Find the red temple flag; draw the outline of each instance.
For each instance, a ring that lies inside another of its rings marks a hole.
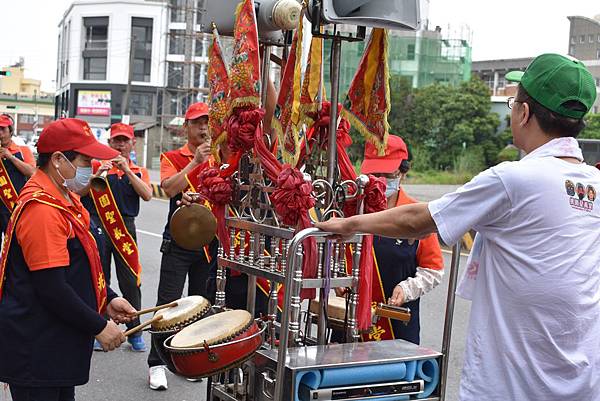
[[[317,120],[320,100],[325,99],[325,92],[322,81],[323,57],[323,39],[318,37],[313,37],[311,41],[310,49],[303,81],[300,100],[300,121],[310,127]],[[319,99],[319,89],[321,88],[321,99]]]
[[[302,41],[302,18],[300,18],[300,22],[293,39],[290,55],[286,64],[276,106],[274,112],[272,123],[273,128],[277,134],[281,148],[281,154],[284,162],[294,166],[296,165],[300,152],[299,138],[300,120],[300,105],[301,83],[302,76],[301,71]]]
[[[209,130],[212,140],[211,139],[213,154],[218,161],[218,145],[226,141],[227,135],[225,123],[229,108],[229,76],[226,64],[224,59],[217,29],[213,23],[213,36],[211,45],[209,49],[209,60],[207,73],[209,86]]]
[[[384,154],[389,129],[388,116],[390,109],[390,94],[389,83],[387,31],[378,28],[373,30],[365,52],[360,62],[358,70],[354,77],[344,104],[342,113],[361,134],[378,148],[380,155]]]
[[[240,107],[260,107],[260,89],[261,84],[260,67],[259,47],[256,18],[254,4],[254,0],[244,0],[238,6],[236,12],[236,19],[234,33],[234,48],[230,71],[230,90],[231,110]]]

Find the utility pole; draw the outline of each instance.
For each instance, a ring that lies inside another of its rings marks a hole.
[[[122,118],[122,122],[129,124],[130,98],[131,90],[131,86],[133,78],[133,67],[135,52],[135,45],[136,39],[135,35],[132,35],[130,46],[129,60],[128,77],[128,81],[125,94],[122,101],[121,110]]]

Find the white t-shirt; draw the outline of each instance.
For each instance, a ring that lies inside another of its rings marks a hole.
[[[583,164],[574,164],[541,152],[537,156],[533,153],[519,162],[504,163],[484,171],[457,191],[429,204],[429,209],[443,241],[448,244],[456,243],[471,227],[481,233],[482,243],[479,268],[475,282],[460,391],[460,401],[562,401],[566,400],[600,401],[600,203],[596,198],[600,193],[600,172],[594,167]]]

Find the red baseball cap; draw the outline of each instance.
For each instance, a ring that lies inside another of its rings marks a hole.
[[[368,142],[366,143],[363,162],[361,166],[361,173],[366,174],[381,173],[383,174],[392,173],[399,169],[401,162],[408,159],[408,150],[405,143],[401,137],[394,135],[389,135],[387,144],[384,156],[378,156],[378,149],[372,143]]]
[[[192,104],[187,110],[185,114],[185,120],[193,120],[204,116],[208,116],[209,114],[209,106],[205,103],[201,102],[197,102],[197,103]]]
[[[119,136],[124,136],[130,139],[132,139],[136,136],[134,134],[134,130],[133,126],[127,124],[121,123],[116,123],[111,126],[110,131],[110,138],[113,138]]]
[[[38,153],[52,153],[58,151],[62,152],[67,151],[74,151],[93,158],[100,159],[111,159],[119,155],[119,152],[97,141],[89,126],[85,121],[74,118],[65,118],[53,122],[44,128],[37,143],[37,147]]]
[[[5,115],[0,115],[0,127],[8,127],[13,125],[13,122],[11,118]]]

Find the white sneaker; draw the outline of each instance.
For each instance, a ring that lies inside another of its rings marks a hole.
[[[153,390],[157,390],[161,391],[163,390],[167,390],[168,387],[166,375],[166,365],[160,365],[158,366],[154,366],[149,368],[149,387]]]

